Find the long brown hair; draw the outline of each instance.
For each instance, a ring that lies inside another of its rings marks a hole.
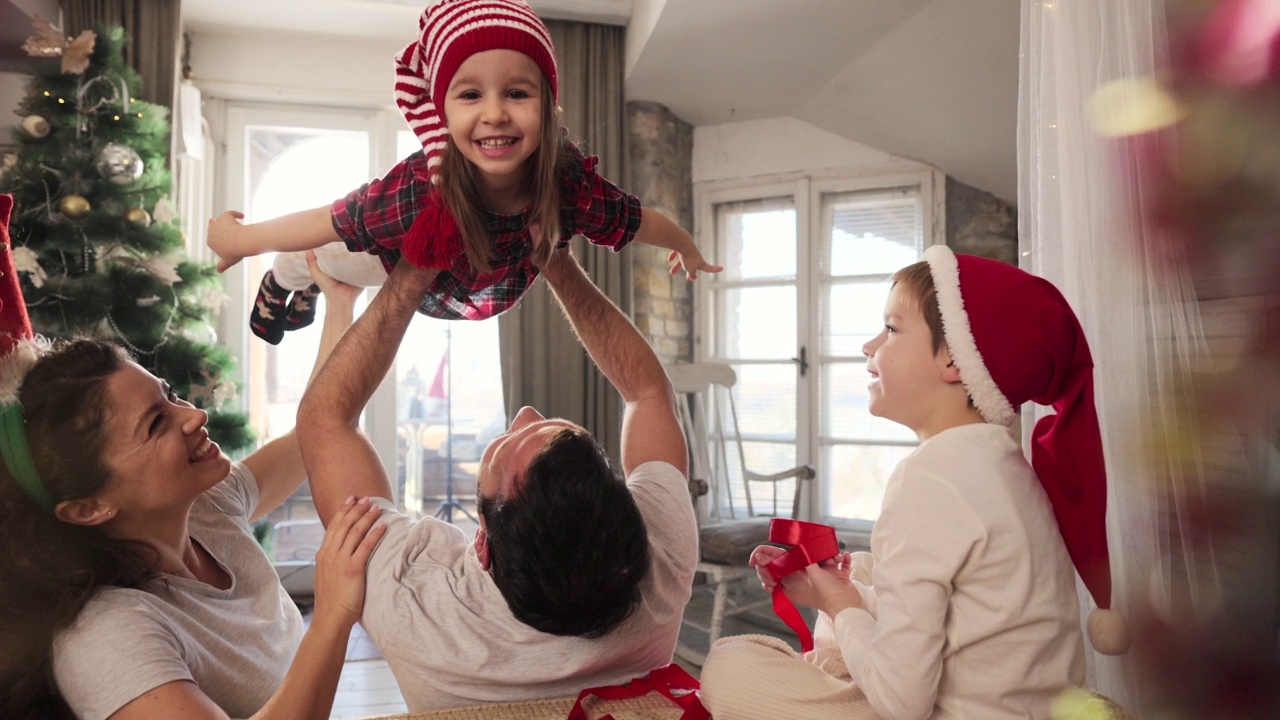
[[[572,148],[560,129],[560,108],[555,104],[549,82],[544,75],[541,79],[541,137],[539,147],[526,162],[525,189],[532,200],[526,226],[540,224],[540,237],[533,238],[533,263],[539,267],[550,258],[560,234],[560,213],[562,204],[559,180],[564,169],[573,157]],[[490,272],[493,257],[492,244],[486,228],[485,211],[471,165],[458,150],[450,134],[447,139],[439,171],[441,197],[458,226],[468,260],[478,273]]]
[[[57,520],[51,509],[39,507],[28,497],[0,461],[0,637],[5,637],[6,651],[0,658],[0,718],[75,718],[59,693],[52,675],[52,640],[56,632],[69,626],[85,606],[105,586],[139,588],[156,575],[154,551],[139,543],[111,538],[101,528],[74,525]],[[108,379],[130,360],[121,348],[105,341],[82,339],[69,342],[39,360],[24,380],[19,393],[29,445],[37,472],[55,503],[92,496],[101,490],[111,475],[102,458],[105,443],[106,391]]]

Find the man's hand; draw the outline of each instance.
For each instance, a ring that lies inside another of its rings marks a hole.
[[[349,284],[335,279],[319,268],[317,257],[314,250],[306,250],[306,259],[311,277],[327,300],[340,302],[345,306],[353,306],[356,300],[364,292],[365,288]]]

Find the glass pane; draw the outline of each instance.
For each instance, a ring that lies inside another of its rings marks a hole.
[[[367,180],[369,150],[367,133],[252,125],[246,128],[246,195],[243,206],[247,222],[259,222],[293,212],[327,204]],[[322,297],[317,308],[317,321],[308,327],[288,332],[280,345],[271,345],[253,338],[248,346],[246,395],[250,422],[260,438],[269,439],[289,431],[295,424],[297,406],[305,389],[317,353],[325,309]],[[309,496],[309,488],[304,484],[292,497],[268,516],[266,522],[273,527],[268,544],[275,560],[312,560],[324,535]],[[274,261],[274,253],[245,259],[248,281],[245,307],[251,307],[261,278]]]
[[[246,222],[259,222],[331,202],[366,180],[368,169],[368,142],[367,133],[255,126],[246,128],[249,178],[245,208]],[[260,438],[273,438],[293,428],[298,403],[318,349],[321,323],[317,322],[306,328],[289,332],[279,346],[253,340],[249,347],[249,417]],[[274,261],[274,252],[246,259],[248,307],[252,307],[260,279]],[[323,300],[316,317],[323,318]]]
[[[402,159],[415,152],[422,149],[422,145],[412,131],[406,130],[402,130],[397,133],[396,138],[397,149],[396,156],[398,159]]]
[[[794,278],[796,273],[797,242],[796,237],[796,212],[792,198],[774,198],[721,204],[716,206],[717,236],[721,257],[713,259],[726,268],[716,279],[729,280],[772,278]]]
[[[883,501],[885,486],[895,466],[915,449],[910,447],[836,445],[824,447],[820,473],[823,517],[829,520],[858,520],[873,521],[878,518]]]
[[[794,499],[795,479],[788,479],[780,482],[750,482],[751,510],[756,515],[791,517]],[[796,465],[796,447],[792,444],[765,443],[746,441],[741,445],[748,469],[757,474],[769,474],[789,469]],[[722,509],[721,518],[731,517],[726,500],[733,502],[732,517],[742,518],[750,516],[747,501],[748,483],[743,480],[742,465],[739,459],[737,443],[729,442],[725,447],[730,488],[727,494],[721,491],[718,497]]]
[[[796,370],[794,364],[788,363],[784,365],[738,365],[733,368],[737,374],[737,383],[734,390],[740,432],[748,437],[765,435],[774,440],[784,440],[794,442],[796,430]],[[725,427],[731,427],[731,417],[724,420]]]
[[[891,273],[918,260],[924,248],[923,212],[919,192],[915,187],[895,190],[835,194],[823,196],[824,224],[829,239],[827,265],[829,275],[840,276]]]
[[[869,398],[868,385],[870,377],[863,362],[830,363],[824,367],[822,392],[823,396],[823,439],[858,441],[916,441],[915,433],[903,425],[871,415],[868,410]]]
[[[725,358],[761,360],[790,358],[795,355],[797,344],[796,288],[792,285],[780,286],[744,288],[717,291],[719,333],[718,354]]]
[[[469,529],[475,528],[475,482],[481,454],[491,440],[506,429],[496,318],[479,322],[450,322],[418,315],[414,319],[399,350],[396,363],[398,457],[397,490],[404,510],[416,515],[431,514]]]
[[[845,282],[828,285],[824,298],[824,316],[823,355],[841,357],[861,357],[863,346],[877,335],[884,326],[884,308],[891,286],[888,281],[867,281],[863,282]]]

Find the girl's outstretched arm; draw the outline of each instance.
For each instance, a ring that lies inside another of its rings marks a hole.
[[[297,212],[262,222],[246,224],[242,222],[244,215],[239,211],[227,211],[209,221],[207,245],[219,257],[217,272],[224,272],[244,258],[268,252],[286,252],[311,250],[341,239],[332,223],[330,205]]]
[[[689,280],[695,280],[699,271],[715,273],[722,271],[722,267],[708,263],[703,257],[690,234],[664,215],[647,207],[641,210],[641,224],[635,236],[635,241],[670,250],[668,261],[673,263],[671,270],[672,275],[683,268]]]

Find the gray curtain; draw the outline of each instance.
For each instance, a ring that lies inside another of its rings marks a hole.
[[[134,96],[145,101],[172,108],[177,80],[178,50],[181,31],[181,4],[179,0],[61,0],[65,35],[73,36],[84,30],[96,30],[99,24],[109,27],[120,25],[128,35],[128,42],[125,47],[125,62],[140,73],[143,84],[141,91],[133,90]]]
[[[587,356],[563,316],[545,282],[539,280],[516,308],[499,317],[504,397],[509,417],[525,404],[533,406],[548,417],[559,417],[581,424],[597,438],[615,461],[620,458],[621,398]],[[582,23],[552,21],[547,23],[556,47],[563,123],[586,154],[600,156],[598,172],[619,185],[623,176],[625,125],[625,105],[623,89],[625,29],[617,27]],[[573,240],[573,250],[596,285],[630,316],[631,312],[631,264],[628,250],[619,253],[589,245],[582,236]]]

